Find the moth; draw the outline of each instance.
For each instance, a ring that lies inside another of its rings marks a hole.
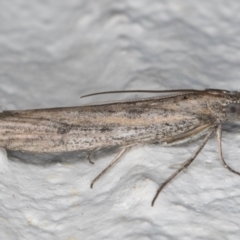
[[[195,152],[173,174],[160,185],[152,201],[153,206],[159,194],[162,190],[170,181],[191,164],[213,134],[216,133],[219,148],[220,158],[226,168],[236,174],[240,175],[240,173],[228,166],[223,157],[221,141],[222,128],[222,123],[229,121],[231,122],[240,121],[240,93],[235,91],[230,91],[215,89],[196,90],[188,89],[180,90],[150,91],[118,91],[98,93],[99,94],[129,92],[158,92],[162,94],[171,94],[134,100],[119,101],[103,103],[98,103],[74,107],[55,108],[13,111],[3,111],[0,115],[0,146],[8,150],[27,152],[50,153],[57,152],[86,151],[90,162],[90,154],[98,149],[116,146],[120,147],[119,151],[112,161],[91,183],[91,187],[110,168],[132,147],[141,144],[145,144],[158,143],[164,145],[174,145],[193,141],[202,138],[202,142]],[[97,95],[91,94],[86,96]]]

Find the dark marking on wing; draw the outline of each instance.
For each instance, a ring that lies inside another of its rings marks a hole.
[[[72,128],[72,125],[66,124],[67,123],[62,123],[60,127],[58,128],[57,133],[60,134],[65,134],[69,132]]]

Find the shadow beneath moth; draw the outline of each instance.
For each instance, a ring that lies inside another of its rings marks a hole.
[[[169,95],[133,100],[97,103],[83,106],[16,111],[5,111],[0,114],[0,146],[8,150],[38,153],[51,153],[81,151],[88,151],[87,159],[91,162],[90,156],[92,152],[102,148],[106,148],[120,146],[120,150],[112,161],[91,183],[91,188],[100,177],[108,170],[132,147],[140,144],[157,143],[164,145],[175,145],[183,143],[187,143],[198,139],[203,138],[202,142],[195,152],[168,178],[159,187],[152,201],[153,206],[159,194],[162,190],[170,181],[191,164],[214,133],[216,133],[219,149],[220,158],[224,166],[233,173],[240,175],[240,173],[228,166],[223,157],[221,140],[222,124],[228,121],[233,122],[240,121],[240,93],[235,91],[230,91],[215,89],[197,90],[184,89],[180,90],[150,91],[143,90],[102,92],[83,96],[83,97],[110,93],[137,92],[172,93]]]

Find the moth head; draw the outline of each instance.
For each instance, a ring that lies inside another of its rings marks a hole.
[[[226,118],[230,121],[240,121],[240,103],[230,103],[226,105],[226,109],[225,110],[226,114]]]

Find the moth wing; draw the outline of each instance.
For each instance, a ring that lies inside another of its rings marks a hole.
[[[176,145],[188,142],[191,142],[195,140],[200,138],[208,133],[214,126],[215,125],[209,124],[202,124],[204,125],[196,126],[195,128],[181,134],[179,134],[166,140],[165,143],[168,145]]]

